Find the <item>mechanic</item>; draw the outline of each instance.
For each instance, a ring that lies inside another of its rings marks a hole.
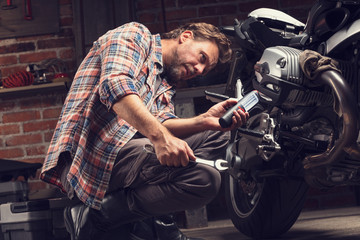
[[[231,57],[230,41],[215,26],[205,23],[194,23],[186,24],[168,33],[152,35],[143,24],[131,22],[109,31],[97,40],[79,67],[67,96],[49,147],[40,177],[45,182],[56,185],[72,199],[76,198],[80,200],[78,204],[66,208],[64,214],[65,224],[73,240],[104,239],[106,232],[133,222],[129,236],[124,236],[120,239],[189,239],[177,228],[169,214],[176,212],[202,207],[215,197],[220,187],[221,177],[218,171],[212,167],[194,162],[195,156],[207,159],[222,157],[229,138],[229,131],[241,126],[248,119],[248,114],[240,110],[234,111],[233,124],[227,129],[221,128],[218,121],[228,108],[235,104],[236,100],[230,99],[212,106],[207,112],[191,118],[185,119],[178,118],[174,112],[173,98],[177,83],[208,73],[216,67],[229,61]],[[143,150],[146,143],[154,146],[155,154],[150,154]],[[148,224],[159,224],[154,234],[153,227]]]

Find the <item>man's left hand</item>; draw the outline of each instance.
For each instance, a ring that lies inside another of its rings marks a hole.
[[[224,115],[227,110],[238,102],[238,100],[234,99],[229,99],[227,100],[219,103],[211,107],[207,112],[202,115],[206,120],[207,124],[209,124],[209,128],[213,130],[226,131],[233,130],[240,127],[244,124],[245,124],[249,117],[249,114],[239,109],[233,112],[232,123],[232,125],[228,128],[222,128],[219,123],[219,118],[220,118]]]

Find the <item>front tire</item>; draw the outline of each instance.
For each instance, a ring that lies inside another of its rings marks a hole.
[[[303,207],[306,198],[306,194],[309,186],[302,180],[271,178],[265,178],[262,182],[238,180],[226,173],[225,180],[225,194],[226,202],[230,217],[234,225],[239,231],[248,236],[256,239],[277,237],[288,231],[296,221]]]

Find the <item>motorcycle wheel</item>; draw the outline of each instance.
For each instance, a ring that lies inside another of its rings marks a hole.
[[[245,183],[241,180],[235,179],[230,175],[226,173],[225,180],[225,197],[229,215],[235,227],[242,233],[255,239],[273,238],[281,235],[289,230],[295,222],[302,210],[306,197],[308,186],[303,180],[268,178],[262,182],[258,182],[254,181]]]

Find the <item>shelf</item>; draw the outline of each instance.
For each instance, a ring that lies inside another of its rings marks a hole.
[[[23,96],[32,95],[36,94],[45,93],[50,93],[56,91],[68,91],[69,87],[70,87],[71,83],[70,81],[65,81],[63,82],[57,82],[40,84],[21,87],[9,88],[1,88],[0,91],[0,98],[19,96],[20,93],[22,97]]]

